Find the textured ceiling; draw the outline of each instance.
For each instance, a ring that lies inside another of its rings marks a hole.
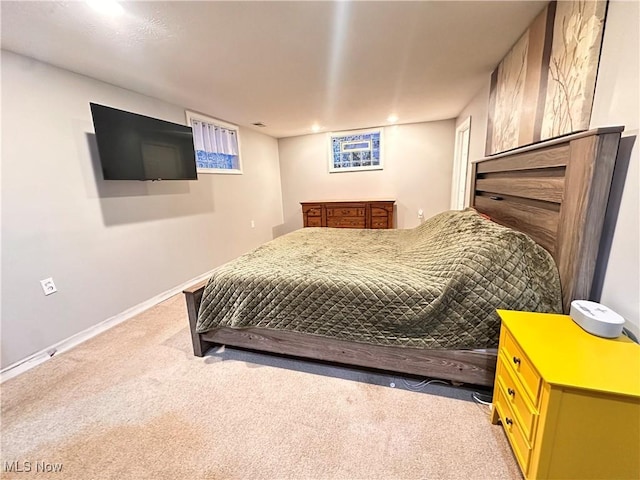
[[[314,122],[328,131],[384,125],[389,114],[397,114],[400,124],[454,118],[483,85],[491,71],[546,3],[522,1],[474,2],[437,1],[413,2],[121,2],[125,13],[112,17],[101,15],[83,2],[2,2],[2,48],[244,126],[260,121],[268,126],[259,130],[276,137],[306,134]]]

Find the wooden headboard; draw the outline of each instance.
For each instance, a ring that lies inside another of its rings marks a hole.
[[[557,138],[485,158],[472,163],[472,183],[470,205],[496,222],[526,233],[551,253],[558,267],[562,289],[564,312],[568,313],[571,301],[575,299],[589,299],[619,141],[623,127],[605,127]]]

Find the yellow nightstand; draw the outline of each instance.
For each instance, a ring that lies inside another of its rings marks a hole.
[[[525,478],[591,479],[640,479],[640,346],[623,337],[611,340],[594,336],[584,331],[567,316],[498,310],[502,323],[493,401],[492,423],[501,422]]]

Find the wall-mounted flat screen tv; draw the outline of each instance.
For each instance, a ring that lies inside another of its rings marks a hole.
[[[192,131],[190,127],[120,110],[106,106],[90,103],[98,148],[104,180],[197,180],[196,164]]]

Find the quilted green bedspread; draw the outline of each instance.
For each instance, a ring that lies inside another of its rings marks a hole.
[[[487,220],[470,209],[460,212],[446,212],[431,218],[416,228],[407,230],[360,230],[321,228],[305,228],[276,239],[226,264],[216,271],[205,288],[197,325],[198,333],[221,327],[256,327],[292,331],[378,345],[449,349],[497,348],[500,322],[495,309],[506,309],[547,312],[561,312],[560,284],[556,267],[550,254],[525,235]]]

